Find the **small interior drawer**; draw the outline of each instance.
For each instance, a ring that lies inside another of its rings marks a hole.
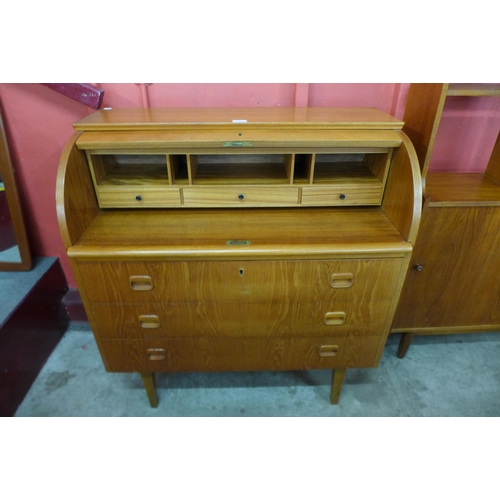
[[[158,187],[140,186],[129,187],[122,186],[118,187],[112,186],[98,186],[97,191],[98,200],[101,208],[157,208],[175,206],[181,206],[180,189],[167,187],[163,188]]]
[[[283,206],[298,205],[299,188],[291,186],[249,186],[242,185],[238,186],[217,187],[200,186],[188,187],[183,188],[184,207],[197,207],[202,206],[207,207],[226,206],[230,207],[275,206]]]
[[[302,187],[302,191],[301,204],[308,206],[339,206],[362,205],[379,205],[381,202],[383,189],[381,182],[375,182],[357,185],[351,185],[313,186],[306,186]]]

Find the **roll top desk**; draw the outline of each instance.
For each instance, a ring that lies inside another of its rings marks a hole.
[[[401,130],[403,123],[379,110],[366,108],[204,108],[200,109],[116,109],[99,111],[74,124],[76,132],[63,151],[57,179],[57,209],[61,234],[104,365],[109,372],[140,372],[151,406],[158,406],[154,372],[333,369],[331,403],[338,403],[346,368],[377,367],[388,335],[418,229],[421,206],[421,178],[413,146]]]

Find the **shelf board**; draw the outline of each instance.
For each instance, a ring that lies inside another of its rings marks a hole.
[[[345,164],[333,163],[316,163],[314,171],[314,175],[313,184],[352,184],[352,183],[365,185],[367,183],[381,184],[379,179],[372,173],[368,167],[362,164],[359,165],[346,163]]]
[[[169,182],[166,164],[165,165],[149,164],[128,164],[126,165],[117,165],[110,171],[107,174],[100,183],[100,185],[137,185],[164,184],[168,185]]]
[[[455,83],[453,84],[449,84],[449,87],[447,93],[448,96],[470,96],[474,97],[483,96],[500,96],[500,83],[486,83],[482,84],[476,83]]]
[[[430,206],[462,206],[466,205],[483,206],[500,206],[500,185],[480,173],[459,173],[437,172],[429,172],[426,178],[426,196],[430,201]]]

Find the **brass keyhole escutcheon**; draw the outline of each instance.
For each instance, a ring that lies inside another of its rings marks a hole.
[[[241,268],[239,270],[239,275],[242,276],[243,276],[244,272],[244,270],[245,269]]]

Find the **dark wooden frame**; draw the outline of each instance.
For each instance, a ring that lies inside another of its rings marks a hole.
[[[19,195],[13,170],[9,150],[1,109],[0,110],[0,170],[5,188],[7,202],[19,251],[21,258],[21,262],[4,262],[0,261],[0,271],[19,271],[30,270],[32,267],[32,257],[30,252],[26,228],[22,212]]]

